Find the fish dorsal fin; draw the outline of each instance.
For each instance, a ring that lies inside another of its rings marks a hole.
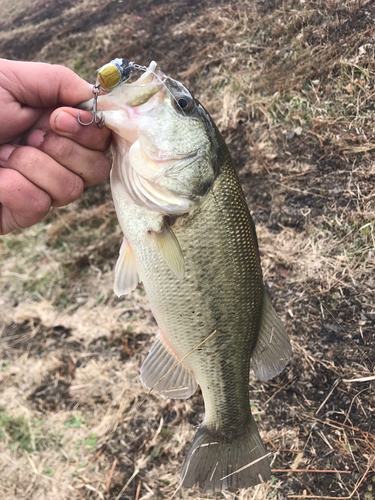
[[[183,364],[178,364],[179,359],[169,346],[167,346],[159,334],[151,348],[148,355],[141,368],[140,372],[140,376],[142,383],[147,390],[151,389],[165,398],[182,399],[186,399],[195,393],[197,387],[197,383],[191,372],[187,370]],[[173,370],[170,369],[177,365]]]
[[[251,360],[251,366],[255,374],[260,380],[265,381],[276,376],[283,370],[291,357],[292,351],[290,340],[288,335],[280,319],[273,308],[266,292],[264,292],[262,314],[258,338],[252,353]]]
[[[115,277],[114,292],[119,297],[135,289],[139,281],[139,279],[134,254],[125,237],[120,248],[120,254],[115,267]]]
[[[163,228],[161,232],[154,232],[155,237],[158,245],[159,250],[164,260],[170,269],[176,276],[181,282],[184,277],[184,259],[180,245],[173,231],[170,227],[167,221],[164,221]]]

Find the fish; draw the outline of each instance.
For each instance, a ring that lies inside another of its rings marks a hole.
[[[265,381],[279,374],[291,358],[291,344],[287,333],[264,288],[256,231],[229,151],[221,134],[205,108],[183,84],[161,72],[154,60],[136,81],[122,84],[98,98],[98,106],[113,134],[112,145],[113,165],[111,173],[111,188],[117,215],[124,236],[115,270],[114,292],[120,297],[135,289],[142,282],[159,329],[155,340],[140,370],[140,377],[144,387],[166,398],[186,399],[193,395],[199,384],[204,400],[205,416],[187,453],[181,472],[180,485],[187,488],[196,487],[204,494],[250,487],[269,479],[271,475],[270,464],[252,413],[249,397],[250,367],[260,380]],[[82,104],[81,109],[92,109],[92,100]]]

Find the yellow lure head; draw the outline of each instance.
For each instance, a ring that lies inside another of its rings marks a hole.
[[[129,79],[131,74],[134,69],[134,63],[129,62],[124,59],[117,58],[110,62],[106,64],[99,69],[97,73],[97,85],[99,85],[101,89],[105,91],[110,92],[127,80]]]

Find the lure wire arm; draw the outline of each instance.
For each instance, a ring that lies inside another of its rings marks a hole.
[[[100,129],[104,127],[105,123],[105,118],[102,111],[101,112],[100,118],[98,117],[97,102],[98,96],[100,92],[100,85],[94,85],[92,89],[93,95],[94,95],[93,100],[93,107],[92,109],[93,117],[91,121],[87,123],[83,122],[82,121],[80,117],[80,111],[78,114],[78,121],[81,125],[86,126],[88,126],[95,122],[98,127]]]
[[[129,65],[131,67],[132,71],[135,70],[147,71],[147,67],[146,66],[142,66],[137,64],[133,62],[130,62]]]

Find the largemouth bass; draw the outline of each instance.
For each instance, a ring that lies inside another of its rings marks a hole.
[[[106,126],[113,130],[111,186],[117,214],[124,236],[115,272],[115,291],[118,296],[125,295],[142,281],[160,331],[141,369],[141,379],[144,387],[170,398],[187,398],[194,394],[199,383],[204,398],[205,416],[185,459],[181,474],[181,483],[185,488],[197,485],[202,492],[216,492],[226,489],[247,488],[270,478],[270,465],[250,407],[248,386],[250,365],[258,378],[266,380],[278,374],[286,365],[291,355],[289,339],[264,290],[256,233],[232,160],[224,140],[207,112],[184,85],[158,71],[154,61],[136,82],[122,84],[109,93],[98,98],[98,109],[103,111]],[[89,100],[84,109],[91,109],[92,104]]]

